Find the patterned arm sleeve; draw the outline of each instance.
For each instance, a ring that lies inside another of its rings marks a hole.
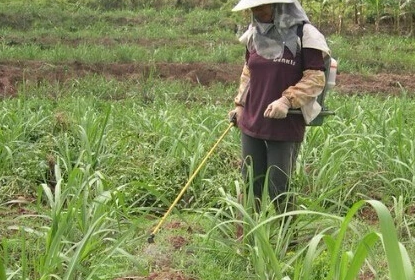
[[[304,70],[302,79],[298,83],[293,86],[291,86],[283,92],[283,96],[287,97],[291,104],[291,107],[295,109],[299,108],[308,103],[314,101],[317,96],[320,95],[324,88],[325,84],[325,75],[323,71],[319,70]]]
[[[244,107],[245,105],[246,97],[249,89],[250,75],[250,71],[246,63],[243,68],[242,73],[240,78],[240,82],[237,95],[234,99],[235,106],[239,106]]]

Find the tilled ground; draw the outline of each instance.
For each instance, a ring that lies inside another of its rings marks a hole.
[[[55,64],[37,61],[9,61],[7,62],[0,62],[0,97],[13,96],[17,94],[17,90],[18,84],[24,81],[32,83],[49,82],[59,82],[63,83],[69,80],[84,77],[90,74],[97,74],[109,78],[122,80],[125,79],[144,79],[154,75],[160,79],[183,80],[204,85],[209,85],[216,82],[227,83],[238,83],[241,68],[241,64],[193,63],[156,63],[152,64],[144,63],[101,63],[89,64],[78,62]],[[401,74],[385,73],[370,75],[364,75],[344,73],[338,73],[336,91],[343,94],[366,94],[389,95],[398,95],[405,91],[410,95],[415,95],[415,74],[410,73],[406,74]]]

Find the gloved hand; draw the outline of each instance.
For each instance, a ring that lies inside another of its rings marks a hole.
[[[234,110],[230,111],[228,114],[229,120],[234,123],[235,127],[237,125],[239,120],[241,116],[243,111],[243,107],[241,106],[236,106]]]
[[[264,117],[269,118],[274,118],[279,119],[286,118],[289,108],[291,108],[291,104],[287,97],[283,96],[282,97],[270,103],[264,113]]]

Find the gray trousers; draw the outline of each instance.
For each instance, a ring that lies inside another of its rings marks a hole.
[[[301,144],[300,142],[270,141],[254,138],[242,133],[242,155],[243,157],[242,174],[247,182],[249,178],[248,173],[252,167],[253,175],[253,180],[252,184],[247,184],[253,186],[253,192],[255,197],[260,202],[263,192],[265,186],[268,186],[269,197],[273,200],[278,212],[282,213],[285,206],[280,203],[285,200],[284,193],[288,191],[290,177],[296,161]],[[268,173],[268,180],[265,182],[267,171]]]

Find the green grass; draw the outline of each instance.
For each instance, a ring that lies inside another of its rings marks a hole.
[[[328,36],[329,44],[333,51],[333,56],[339,60],[339,71],[355,73],[370,74],[388,72],[399,74],[411,73],[415,71],[414,67],[415,59],[411,54],[414,50],[414,38],[410,37],[394,36],[381,36],[368,34],[368,35],[352,37],[351,36],[343,37],[336,35]],[[351,51],[354,55],[350,55]]]
[[[237,24],[244,21],[243,16],[236,16],[225,9],[211,10],[194,8],[188,11],[177,9],[158,10],[153,8],[143,8],[132,11],[99,11],[80,6],[51,3],[44,5],[33,3],[22,6],[8,3],[0,3],[4,8],[4,13],[0,43],[0,59],[4,60],[15,59],[42,60],[55,63],[64,61],[97,62],[146,62],[150,61],[165,62],[217,62],[240,63],[242,57],[239,44],[234,34]],[[330,33],[327,37],[334,56],[339,60],[339,71],[368,74],[383,72],[403,73],[415,70],[413,52],[414,38],[389,35],[340,36]],[[349,54],[353,50],[353,57]]]
[[[204,280],[217,279],[352,279],[366,272],[376,274],[376,279],[412,279],[415,248],[413,240],[415,181],[414,113],[415,103],[412,92],[402,91],[401,96],[382,97],[363,95],[345,96],[335,91],[329,94],[327,105],[337,114],[327,118],[323,126],[308,129],[292,180],[291,194],[296,196],[298,209],[279,215],[275,214],[268,202],[260,214],[251,212],[253,201],[247,195],[243,205],[238,202],[237,195],[245,189],[239,174],[239,131],[233,128],[218,146],[155,238],[156,244],[147,245],[147,237],[207,153],[228,125],[227,113],[232,107],[236,84],[193,85],[184,81],[161,80],[150,74],[147,78],[116,80],[95,74],[58,83],[18,81],[18,97],[0,100],[0,214],[1,220],[0,279],[112,279],[129,276],[150,276],[166,265],[185,275]],[[67,63],[75,60],[88,63],[129,62],[218,62],[241,63],[244,49],[236,41],[233,29],[237,19],[226,10],[192,9],[159,9],[147,7],[136,11],[118,10],[94,10],[79,3],[41,5],[31,2],[24,5],[2,1],[0,61],[19,60],[39,60],[49,63]],[[379,72],[414,73],[414,59],[410,55],[414,38],[366,35],[358,39],[331,35],[328,42],[340,64],[340,71],[366,74]],[[243,225],[246,235],[243,241],[235,241],[236,224]],[[369,221],[364,215],[366,209],[373,209]],[[173,247],[176,240],[186,241],[183,246]],[[301,240],[294,248],[289,244],[295,239]]]
[[[49,261],[62,262],[57,253],[62,252],[67,256],[67,266],[88,278],[88,273],[98,273],[100,267],[84,272],[81,255],[88,258],[88,263],[102,262],[99,256],[89,259],[82,250],[102,250],[94,244],[89,227],[99,236],[111,232],[123,238],[129,238],[132,233],[116,224],[124,224],[123,220],[141,216],[151,210],[164,212],[187,181],[190,175],[227,125],[226,115],[233,95],[224,96],[223,92],[231,92],[234,88],[224,89],[219,85],[209,88],[194,88],[195,96],[184,103],[179,90],[186,86],[179,83],[153,80],[150,92],[146,94],[127,94],[135,86],[115,81],[107,82],[88,77],[77,81],[77,88],[67,85],[58,88],[61,95],[52,96],[57,88],[46,85],[25,88],[25,92],[32,95],[3,101],[2,152],[2,201],[6,202],[20,194],[48,198],[51,211],[45,225],[40,228],[28,226],[34,231],[24,231],[24,239],[32,238],[37,247],[32,253],[34,257],[46,244],[30,232],[51,232],[55,214],[69,216],[58,223],[64,228],[74,223],[80,228],[75,230],[86,235],[84,240],[77,233],[70,254],[63,245],[62,233],[57,232],[56,247],[51,252]],[[306,210],[342,218],[358,200],[382,197],[384,202],[395,207],[393,213],[399,235],[411,251],[415,249],[407,236],[412,233],[413,218],[404,214],[411,209],[414,183],[412,142],[415,132],[410,125],[402,131],[404,123],[411,123],[413,100],[405,96],[383,99],[366,96],[345,97],[332,93],[329,106],[336,109],[336,116],[329,117],[323,126],[309,129],[297,166],[293,189],[297,192],[300,205]],[[237,130],[231,130],[196,178],[178,206],[207,213],[210,207],[222,209],[221,187],[228,189],[226,197],[236,195],[234,185],[239,179],[237,162],[239,139]],[[92,201],[101,192],[111,194],[102,206],[106,209],[106,214],[94,214],[95,208],[82,210],[75,220],[74,213],[66,212],[67,206],[56,206],[70,198],[76,209],[91,202],[82,202],[83,190],[80,186],[93,187],[85,193],[90,193]],[[70,277],[72,272],[53,265],[30,259],[15,265],[28,267],[15,275],[48,275],[49,271]],[[56,193],[54,199],[44,183],[51,171],[49,163],[52,157],[59,169],[61,189],[76,193]],[[203,258],[210,258],[211,254],[225,254],[222,261],[230,258],[225,252],[233,249],[233,225],[228,222],[237,218],[228,219],[227,238],[218,239],[227,244],[219,253],[209,245],[195,244],[191,246],[204,246]],[[303,248],[296,253],[278,254],[280,262],[289,264],[282,272],[295,274],[295,263],[300,262]],[[115,254],[103,259],[134,258],[129,255],[117,254],[129,249],[112,240]],[[23,237],[9,240],[8,254],[18,254]],[[324,220],[318,214],[313,219],[303,218],[309,232]],[[267,216],[258,222],[267,225],[267,233],[272,236],[273,220],[279,217]],[[122,100],[112,100],[111,95],[114,87],[126,92]],[[141,227],[141,237],[132,243],[145,244],[146,234],[152,226]],[[200,275],[208,274],[215,264],[205,260]],[[246,258],[238,257],[232,266],[246,266]],[[115,274],[122,274],[129,266],[121,265],[113,268]],[[290,242],[291,233],[281,232],[283,242]],[[274,251],[285,243],[264,244]],[[308,235],[322,236],[326,233],[321,229]],[[253,261],[249,266],[253,271],[261,261]],[[319,247],[318,254],[334,254]],[[229,278],[231,268],[221,263]],[[193,274],[192,265],[180,264]],[[236,204],[232,204],[233,212],[242,210]],[[387,268],[381,265],[379,273],[386,273]],[[146,264],[141,264],[140,273],[144,273]],[[46,210],[43,206],[38,209],[45,216]],[[370,226],[366,238],[372,238]],[[328,230],[329,237],[337,231]],[[166,239],[175,234],[168,231]],[[46,266],[57,270],[42,270]],[[71,216],[71,224],[66,221]],[[183,213],[181,219],[187,219]]]

